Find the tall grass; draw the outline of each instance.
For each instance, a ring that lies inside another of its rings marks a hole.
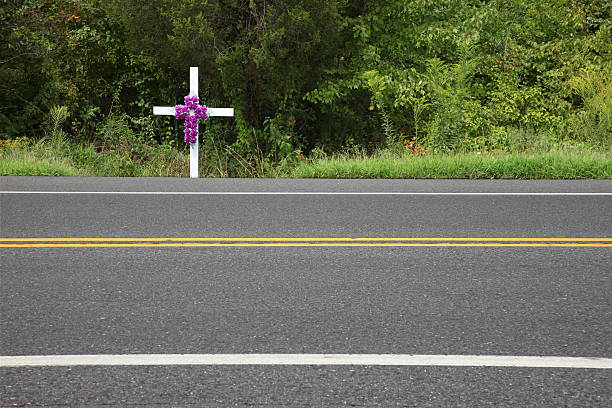
[[[382,153],[377,156],[339,156],[303,162],[290,171],[286,176],[298,178],[380,178],[403,179],[411,178],[442,179],[606,179],[612,178],[612,155],[608,152],[584,152],[553,151],[541,153],[492,153],[480,154],[474,153],[393,157]]]
[[[426,152],[416,141],[404,141],[403,145],[399,143],[389,125],[387,150],[372,154],[354,153],[326,157],[320,152],[314,151],[310,160],[298,155],[287,155],[274,159],[263,154],[259,147],[242,149],[242,155],[231,148],[202,143],[200,177],[285,177],[308,178],[399,178],[522,179],[612,179],[612,154],[608,132],[612,122],[609,114],[608,88],[591,87],[596,100],[597,115],[580,117],[582,128],[591,122],[592,135],[565,140],[557,140],[552,136],[519,129],[512,133],[505,151],[483,152],[468,152],[476,147],[466,145],[464,153],[446,153]],[[135,130],[128,116],[110,117],[105,120],[94,143],[69,141],[61,126],[69,115],[64,107],[53,107],[50,113],[45,137],[35,142],[20,138],[12,140],[0,140],[0,175],[97,176],[120,177],[187,177],[189,173],[189,156],[186,148],[155,142],[152,130],[146,127]],[[575,85],[587,87],[593,80]]]
[[[0,148],[0,175],[21,176],[90,176],[113,177],[186,177],[189,173],[189,159],[186,154],[166,145],[159,145],[153,146],[140,155],[129,151],[102,147],[86,144],[70,143],[61,139],[55,138],[41,140],[34,143],[22,143],[16,146]]]
[[[612,154],[608,151],[568,151],[558,150],[538,153],[481,153],[402,155],[384,152],[371,155],[357,154],[311,159],[303,159],[294,165],[270,166],[258,174],[248,172],[238,173],[243,177],[341,178],[368,178],[493,179],[612,179]],[[72,145],[68,154],[68,148],[47,141],[0,150],[0,175],[25,176],[64,176],[149,177],[188,177],[189,171],[188,155],[167,146],[156,146],[145,157],[138,157],[114,151],[100,151],[93,146],[83,145]],[[200,177],[223,177],[214,167],[203,165],[200,170]]]
[[[181,177],[189,174],[189,158],[185,152],[164,144],[160,144],[154,141],[150,129],[136,133],[130,125],[126,116],[108,117],[102,124],[97,139],[105,142],[97,141],[93,143],[70,141],[61,127],[70,115],[65,106],[55,106],[50,109],[48,122],[45,128],[45,136],[36,142],[21,138],[0,141],[0,175],[19,175],[23,176],[46,175],[67,175],[121,177],[125,176],[142,177]]]
[[[62,157],[51,156],[40,152],[21,148],[16,148],[9,150],[0,151],[0,175],[17,176],[73,176],[86,175],[81,169],[77,169],[70,161]]]

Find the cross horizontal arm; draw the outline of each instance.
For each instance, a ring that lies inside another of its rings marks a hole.
[[[175,114],[175,108],[173,107],[164,107],[154,106],[153,109],[153,114],[156,115],[169,115],[174,116]]]
[[[234,108],[207,108],[207,116],[215,116],[234,117]],[[175,116],[175,107],[161,107],[155,106],[153,109],[153,115],[164,115]]]
[[[210,116],[220,116],[233,117],[234,115],[234,109],[232,108],[207,108],[207,115]]]

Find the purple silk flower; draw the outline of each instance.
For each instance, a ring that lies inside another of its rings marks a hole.
[[[208,118],[207,111],[207,107],[203,105],[199,105],[199,98],[196,96],[185,96],[185,105],[179,105],[175,106],[175,117],[178,119],[185,119],[184,141],[188,143],[195,143],[197,140],[198,132],[197,127],[198,119],[206,120]]]

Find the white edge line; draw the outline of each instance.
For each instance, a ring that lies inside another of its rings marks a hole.
[[[176,191],[0,191],[0,194],[73,194],[90,195],[94,194],[99,195],[412,195],[416,196],[421,195],[476,196],[612,196],[612,192],[235,192],[191,191],[180,192]]]
[[[137,366],[182,365],[356,365],[379,366],[473,366],[506,367],[557,368],[612,369],[612,358],[539,356],[460,355],[421,355],[399,354],[127,354],[125,355],[51,355],[29,356],[0,356],[0,368],[13,367],[80,366]]]

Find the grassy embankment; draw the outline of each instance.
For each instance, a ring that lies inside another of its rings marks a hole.
[[[400,157],[384,154],[369,156],[343,156],[320,159],[300,164],[290,171],[289,176],[299,178],[391,178],[396,179],[409,178],[484,179],[612,179],[612,154],[608,152],[588,152],[564,151],[563,150],[535,153],[489,153],[427,154],[419,156],[406,156]]]
[[[74,176],[87,175],[80,169],[76,168],[71,161],[61,156],[53,155],[51,150],[42,148],[36,149],[30,149],[17,143],[10,147],[4,146],[0,150],[0,175],[17,176]]]
[[[179,177],[188,172],[188,156],[181,152],[168,146],[161,145],[151,146],[140,146],[136,149],[128,145],[110,147],[102,145],[87,145],[68,142],[61,138],[44,139],[36,142],[21,139],[6,141],[0,145],[0,175],[21,176],[89,176],[112,177]]]
[[[272,177],[316,178],[418,178],[499,179],[612,179],[612,153],[608,151],[572,150],[539,152],[509,153],[500,152],[408,155],[383,152],[372,155],[357,154],[299,160],[295,165],[272,168],[263,176]],[[27,176],[79,176],[188,177],[188,154],[169,147],[159,146],[143,149],[139,152],[118,149],[108,150],[99,147],[70,144],[61,140],[49,140],[32,143],[22,140],[0,146],[0,175]],[[206,167],[206,160],[202,160],[201,177],[217,177],[220,173],[213,167]]]

